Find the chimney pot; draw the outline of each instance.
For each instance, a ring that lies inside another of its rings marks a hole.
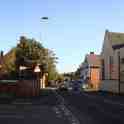
[[[1,57],[3,57],[3,51],[1,51],[0,54]]]
[[[94,54],[94,52],[90,52],[90,54]]]

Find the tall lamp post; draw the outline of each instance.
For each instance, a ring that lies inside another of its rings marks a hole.
[[[42,88],[45,88],[46,85],[46,81],[45,80],[46,80],[46,77],[48,77],[48,74],[47,75],[44,73],[44,69],[43,70],[42,76],[44,77],[42,78]],[[40,18],[40,22],[43,23],[47,22],[49,18],[46,16]],[[46,63],[47,63],[47,66],[48,66],[48,58],[45,58],[47,61]],[[47,52],[48,55],[48,48],[46,52]],[[42,36],[41,36],[41,40],[42,40]],[[41,35],[43,35],[41,34]],[[42,42],[43,42],[43,41]]]
[[[45,16],[40,18],[40,23],[45,22],[47,22],[48,18],[49,17]],[[42,34],[40,31],[40,40],[42,40]],[[43,42],[44,41],[42,41],[42,42]]]
[[[47,20],[49,19],[47,16],[44,16],[40,18],[40,22],[42,23],[42,22],[47,22]],[[43,78],[44,78],[44,69],[42,68],[43,70],[42,70],[43,72],[42,72],[42,77],[43,77],[41,83],[42,86],[41,87],[44,88],[44,79]],[[40,40],[42,40],[42,34],[41,34],[41,37]],[[48,54],[48,51],[47,51],[47,54]],[[47,65],[48,65],[48,62],[47,62]],[[47,74],[47,77],[48,77],[48,74]],[[49,61],[47,60],[47,61]],[[43,41],[42,41],[43,42]]]

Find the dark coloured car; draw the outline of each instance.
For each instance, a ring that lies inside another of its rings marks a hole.
[[[63,91],[67,91],[68,89],[66,85],[65,84],[61,84],[58,88],[58,90]]]

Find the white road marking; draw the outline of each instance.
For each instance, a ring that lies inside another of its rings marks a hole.
[[[63,104],[64,105],[59,105],[60,109],[62,110],[64,114],[68,119],[71,124],[80,124],[79,120],[75,117],[71,111]]]
[[[57,116],[57,117],[61,118],[62,117],[62,113],[61,112],[57,106],[55,106],[54,108],[53,106],[53,111],[55,111],[55,112]]]
[[[56,92],[55,90],[54,92],[56,95],[58,99],[59,101],[60,99],[60,104],[57,106],[56,106],[61,112],[62,110],[63,115],[67,118],[70,124],[80,124],[79,120],[75,117],[73,113],[67,108],[65,104],[66,104],[66,103],[63,97]]]

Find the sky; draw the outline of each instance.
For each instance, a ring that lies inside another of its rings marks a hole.
[[[103,42],[105,30],[107,29],[114,32],[124,32],[124,0],[0,0],[0,50],[4,50],[6,54],[12,47],[16,46],[17,42],[18,42],[21,35],[27,36],[29,38],[34,38],[42,43],[46,47],[51,49],[55,52],[57,57],[59,58],[57,68],[60,73],[67,72],[71,72],[75,71],[78,67],[84,60],[85,55],[91,51],[93,51],[97,54],[100,54]],[[45,16],[49,17],[49,20],[43,22],[40,18]]]

